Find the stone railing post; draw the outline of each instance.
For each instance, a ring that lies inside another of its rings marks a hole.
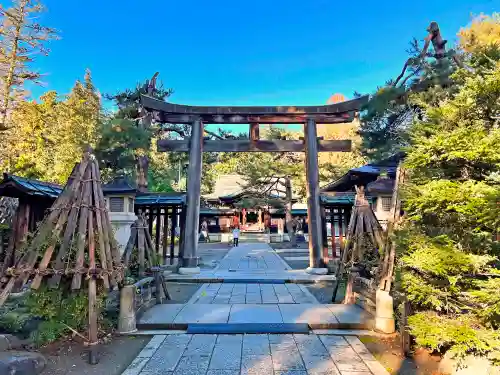
[[[136,322],[135,299],[136,291],[136,287],[133,285],[126,285],[121,289],[120,296],[120,307],[118,329],[119,333],[123,334],[137,332]]]

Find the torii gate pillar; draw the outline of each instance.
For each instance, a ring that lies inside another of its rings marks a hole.
[[[192,129],[189,148],[189,158],[187,188],[186,215],[184,237],[182,253],[181,266],[179,269],[179,274],[195,274],[200,273],[200,269],[197,264],[199,260],[198,255],[199,221],[200,208],[201,188],[203,134],[203,125],[202,120],[198,119],[192,122]]]
[[[309,223],[309,248],[310,264],[306,272],[313,274],[327,274],[328,270],[325,265],[322,259],[322,249],[323,243],[319,185],[318,143],[317,138],[317,129],[315,119],[308,118],[304,126],[304,134],[306,149],[305,157],[307,186],[307,208]]]

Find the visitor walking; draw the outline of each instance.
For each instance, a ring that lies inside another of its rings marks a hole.
[[[239,240],[239,236],[240,230],[238,226],[235,226],[233,230],[233,244],[236,248],[238,246]]]
[[[210,242],[210,240],[208,230],[208,224],[206,220],[203,220],[202,224],[201,225],[201,231],[204,238],[205,242]]]

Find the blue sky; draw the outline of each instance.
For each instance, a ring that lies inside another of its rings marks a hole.
[[[173,102],[196,105],[251,105],[322,104],[334,93],[342,93],[349,97],[356,90],[366,94],[389,78],[397,76],[405,60],[408,43],[414,35],[423,40],[428,23],[434,19],[440,24],[444,37],[452,43],[459,28],[469,22],[471,14],[494,12],[494,0],[473,1],[469,0],[381,0],[375,1],[289,0],[215,1],[121,0],[45,0],[48,11],[43,17],[43,23],[60,30],[61,39],[51,43],[51,55],[38,59],[36,67],[45,74],[46,87],[33,90],[35,96],[49,88],[65,94],[76,79],[83,77],[85,68],[90,68],[96,85],[101,92],[110,93],[133,86],[158,71],[165,85],[174,89]]]

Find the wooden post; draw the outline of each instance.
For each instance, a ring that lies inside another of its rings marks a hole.
[[[171,237],[170,250],[170,262],[171,266],[174,262],[175,252],[175,238],[176,240],[175,232],[178,222],[177,218],[178,216],[178,208],[179,207],[175,206],[172,213]],[[179,239],[179,247],[180,245],[180,237]]]
[[[153,207],[151,206],[149,206],[147,211],[148,223],[148,231],[151,236],[153,235],[153,222],[154,218],[153,213]]]
[[[293,199],[292,185],[290,176],[286,176],[285,179],[286,202],[285,209],[285,223],[288,234],[292,248],[297,246],[296,240],[296,236],[293,229],[293,219],[292,215]]]
[[[137,332],[136,323],[135,303],[136,287],[133,285],[125,285],[120,292],[120,307],[118,328],[118,332],[122,334]]]
[[[256,144],[260,137],[259,132],[259,124],[257,123],[250,123],[249,134],[250,142],[250,146],[252,149],[256,148]]]
[[[408,316],[411,314],[410,303],[405,296],[401,307],[402,311],[401,312],[401,318],[400,331],[401,345],[402,355],[407,356],[410,354],[411,345],[410,338],[410,334],[408,328]]]
[[[335,217],[339,210],[334,208],[335,207],[330,206],[330,224],[331,232],[332,252],[332,258],[337,258],[336,235],[335,226]]]
[[[145,227],[145,223],[142,219],[140,225],[142,226],[138,228],[138,256],[139,274],[140,278],[145,276],[145,244],[146,240],[144,234],[147,229],[142,227]]]
[[[167,263],[168,251],[168,230],[169,207],[165,206],[163,214],[163,233],[162,250],[162,254],[163,260],[162,264],[166,265]]]
[[[327,228],[327,224],[325,208],[321,206],[320,211],[321,209],[321,225],[323,244],[322,242],[323,254],[323,263],[324,265],[328,265],[329,261],[329,250],[328,243]]]
[[[339,214],[339,240],[339,257],[343,256],[342,255],[343,250],[344,234],[344,225],[345,211],[343,208],[339,208],[338,210]]]
[[[192,123],[192,128],[190,144],[188,173],[186,215],[184,252],[182,262],[182,266],[179,270],[180,273],[199,273],[197,252],[198,246],[201,185],[202,161],[203,144],[202,140],[203,134],[203,124],[201,120],[197,120]]]
[[[155,241],[155,252],[159,257],[160,251],[160,247],[161,227],[161,207],[157,205],[156,210],[156,216]]]
[[[92,211],[89,211],[88,216],[88,235],[89,257],[89,272],[90,276],[89,281],[88,299],[89,307],[89,344],[90,348],[89,353],[89,364],[97,364],[99,359],[98,358],[97,348],[98,342],[98,322],[97,299],[97,274],[95,258],[95,247],[94,234],[93,215]]]
[[[185,243],[185,233],[186,213],[186,205],[183,205],[181,210],[179,220],[180,218],[180,224],[179,222],[180,227],[179,246],[179,252],[178,254],[179,264],[181,264],[181,259],[183,258]]]
[[[324,274],[328,271],[324,266],[322,259],[322,247],[323,241],[322,237],[320,204],[319,185],[318,145],[316,123],[314,119],[308,118],[304,127],[305,129],[304,133],[306,148],[306,158],[307,197],[309,226],[309,242],[310,264],[308,271],[310,273],[317,273]]]

